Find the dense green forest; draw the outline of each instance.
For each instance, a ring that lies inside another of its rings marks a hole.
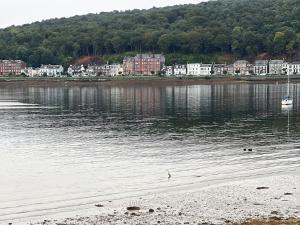
[[[58,19],[54,19],[16,27],[10,27],[0,30],[0,59],[21,59],[33,66],[49,63],[57,63],[66,65],[74,59],[83,56],[102,56],[106,59],[120,60],[124,55],[139,52],[165,53],[169,63],[181,63],[196,60],[207,61],[212,60],[215,56],[230,55],[243,58],[255,56],[261,53],[293,55],[300,47],[300,0],[218,0],[200,3],[196,5],[185,5],[160,8],[153,8],[149,10],[136,10],[120,12],[117,11]]]

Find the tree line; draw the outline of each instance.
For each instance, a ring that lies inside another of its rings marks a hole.
[[[66,65],[76,58],[83,56],[101,56],[121,60],[121,56],[144,52],[165,53],[169,62],[178,62],[185,63],[196,58],[204,61],[211,60],[212,55],[221,55],[230,54],[240,58],[256,56],[261,53],[292,55],[300,49],[300,0],[218,0],[200,3],[196,5],[185,5],[143,10],[117,11],[58,19],[53,19],[20,26],[13,26],[0,30],[0,59],[22,59],[32,66],[38,66],[42,64],[61,64]]]

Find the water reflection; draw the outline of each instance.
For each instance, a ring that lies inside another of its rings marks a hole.
[[[198,113],[211,113],[226,112],[224,114],[240,112],[269,113],[279,112],[279,106],[278,101],[285,89],[284,85],[262,84],[258,85],[248,84],[238,84],[230,85],[209,85],[187,86],[146,86],[140,87],[136,86],[120,87],[100,86],[50,87],[16,87],[12,86],[1,88],[0,99],[4,99],[13,96],[15,99],[24,100],[28,103],[35,104],[40,104],[48,106],[60,106],[64,109],[75,110],[79,110],[89,108],[106,112],[126,112],[138,115],[149,116],[162,116],[166,114],[183,113],[183,110],[186,115]],[[294,93],[296,108],[299,104],[298,95],[298,85],[294,85]]]

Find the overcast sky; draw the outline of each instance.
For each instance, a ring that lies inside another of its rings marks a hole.
[[[131,9],[146,9],[148,8],[172,5],[181,4],[198,3],[204,0],[0,0],[0,6],[1,10],[0,17],[0,28],[2,28],[13,25],[19,25],[36,21],[40,21],[44,19],[66,17],[77,15],[107,11]]]

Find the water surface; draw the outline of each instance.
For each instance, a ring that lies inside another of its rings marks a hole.
[[[47,218],[54,218],[58,215],[74,215],[83,213],[99,201],[110,200],[187,189],[196,189],[214,184],[278,174],[299,174],[300,164],[300,144],[298,140],[300,136],[300,84],[294,84],[292,88],[293,92],[294,104],[291,109],[282,109],[280,103],[286,91],[286,85],[266,84],[226,84],[183,86],[162,85],[124,86],[89,85],[75,86],[53,86],[49,87],[1,84],[0,89],[0,203],[0,223],[18,219],[25,223],[38,217]],[[252,148],[253,152],[244,152],[244,148]],[[168,181],[167,170],[173,175]]]

